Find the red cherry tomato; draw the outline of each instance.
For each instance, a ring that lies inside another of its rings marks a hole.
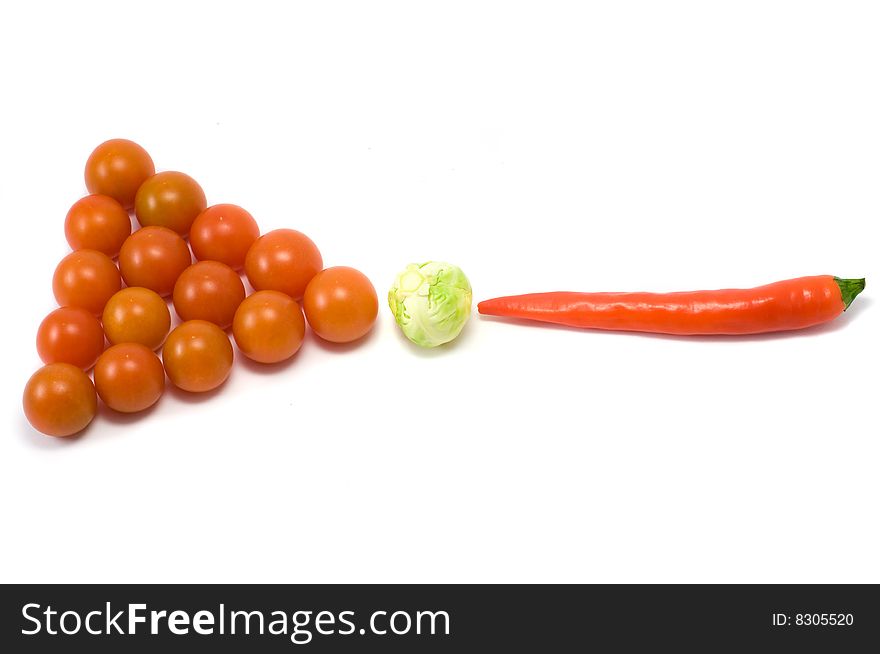
[[[233,333],[236,343],[243,354],[252,360],[262,363],[276,363],[288,359],[300,349],[305,333],[305,323],[299,304],[288,296],[278,291],[258,291],[246,298],[239,306],[233,321]]]
[[[359,271],[349,267],[340,266],[325,269],[316,275],[308,285],[303,300],[303,308],[309,324],[318,336],[328,341],[342,343],[357,340],[370,331],[378,315],[378,301],[375,289],[367,277]]]
[[[127,139],[111,139],[99,145],[88,158],[85,169],[85,183],[90,193],[110,196],[126,209],[132,208],[137,191],[143,182],[155,172],[154,164],[148,153],[139,145]]]
[[[222,262],[236,270],[240,270],[243,266],[248,249],[260,235],[258,226],[251,214],[239,206],[231,204],[219,204],[206,208],[193,222],[189,236],[191,248],[197,260],[210,260]]]
[[[119,265],[122,276],[128,286],[138,286],[150,289],[162,296],[170,295],[178,277],[192,262],[190,251],[182,237],[170,229],[163,227],[151,226],[137,230],[124,242],[119,255]]]
[[[78,250],[66,256],[57,266],[53,278],[53,291],[59,306],[77,306],[86,309],[96,315],[100,315],[108,299],[121,288],[122,283],[119,271],[114,263],[106,254],[93,250]]]
[[[105,195],[88,195],[75,202],[68,212],[65,221],[65,234],[70,247],[74,250],[88,249],[100,251],[110,257],[116,257],[124,240],[131,234],[131,222],[127,212],[115,199]]]
[[[98,394],[104,403],[113,410],[126,413],[131,413],[145,410],[157,402],[165,389],[165,373],[162,363],[152,350],[138,343],[124,343],[111,346],[99,357],[94,370],[95,386]]]
[[[199,184],[192,178],[184,173],[173,171],[159,172],[147,179],[138,190],[135,200],[135,212],[137,219],[142,226],[160,226],[169,228],[183,236],[187,235],[194,220],[207,206],[205,194]]]
[[[103,325],[107,338],[112,344],[129,343],[140,343],[153,351],[162,345],[170,329],[171,317],[165,301],[154,291],[141,287],[128,287],[113,295],[107,303],[102,316]]]
[[[83,369],[90,369],[104,349],[104,333],[100,323],[96,317],[84,309],[77,307],[63,307],[53,311],[46,316],[38,328],[36,341],[38,354],[43,362],[47,364],[61,362],[71,364]]]
[[[203,320],[193,320],[182,323],[170,333],[163,348],[163,360],[166,372],[172,383],[183,390],[193,392],[206,392],[218,387],[228,378],[233,361],[233,349],[228,337],[221,329],[214,324]]]
[[[237,272],[225,264],[215,261],[201,261],[184,270],[176,281],[173,293],[173,302],[176,311],[183,321],[200,319],[214,323],[222,329],[228,328],[231,324],[237,308],[245,298],[245,288]]]
[[[23,409],[28,420],[35,429],[47,435],[61,437],[70,436],[84,429],[93,419],[97,410],[97,401],[95,389],[89,377],[77,367],[66,363],[52,363],[38,370],[27,382],[23,396]]]
[[[307,285],[323,266],[322,258],[317,246],[305,235],[293,229],[278,229],[267,233],[255,241],[247,253],[245,261],[245,271],[249,281],[255,290],[276,290],[284,293],[296,300],[301,299]]]

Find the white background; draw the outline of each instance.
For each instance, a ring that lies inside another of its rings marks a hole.
[[[5,431],[0,439],[0,577],[3,581],[348,582],[880,582],[878,379],[878,216],[880,212],[880,10],[874,2],[762,2],[122,3],[14,3],[0,9],[0,168],[5,286],[3,387]],[[85,192],[81,171],[92,147],[109,137],[129,137],[149,149],[159,169],[182,169],[202,183],[210,203],[234,202],[251,210],[263,230],[291,226],[312,236],[328,265],[354,265],[370,275],[383,299],[396,272],[408,262],[443,258],[464,268],[479,300],[502,294],[552,290],[676,290],[754,285],[810,273],[868,278],[868,289],[847,314],[825,328],[780,337],[687,339],[529,327],[474,317],[456,345],[420,352],[401,337],[383,300],[375,331],[355,348],[322,346],[311,334],[292,364],[267,370],[238,361],[223,390],[201,400],[170,391],[148,415],[130,419],[101,414],[80,439],[52,439],[31,431],[19,406],[23,385],[40,363],[33,344],[38,323],[54,307],[50,276],[67,249],[62,226],[67,208]]]

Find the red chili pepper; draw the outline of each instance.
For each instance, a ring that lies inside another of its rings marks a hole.
[[[480,302],[477,309],[481,314],[539,321],[584,328],[660,333],[680,335],[737,335],[800,329],[829,321],[841,314],[865,287],[865,279],[842,279],[828,275],[796,278],[750,289],[733,289],[670,293],[591,293],[561,292],[539,293],[496,298]]]

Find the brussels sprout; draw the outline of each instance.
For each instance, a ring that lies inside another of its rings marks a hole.
[[[388,302],[397,323],[409,340],[422,347],[434,347],[449,342],[458,336],[470,316],[472,299],[472,291],[468,279],[459,267],[443,262],[428,262],[423,264],[410,264],[397,277],[388,295]]]

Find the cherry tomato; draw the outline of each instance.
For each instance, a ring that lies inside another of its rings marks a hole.
[[[92,367],[104,348],[104,332],[98,319],[88,311],[78,307],[63,307],[50,312],[40,324],[37,333],[37,351],[42,361],[47,364],[61,362],[71,364],[86,370]]]
[[[305,333],[305,322],[299,304],[288,296],[280,292],[267,290],[256,292],[245,299],[237,309],[233,323],[233,333],[236,343],[243,354],[252,360],[262,363],[276,363],[288,359],[300,349]]]
[[[205,194],[199,184],[192,178],[184,173],[173,171],[159,172],[147,179],[138,190],[135,200],[135,212],[137,219],[142,226],[161,226],[169,228],[184,236],[188,233],[194,220],[207,206]]]
[[[88,158],[85,169],[85,183],[90,193],[110,196],[126,209],[133,207],[137,191],[146,179],[155,173],[155,168],[151,157],[141,146],[129,140],[123,139],[111,139],[99,145]]]
[[[99,358],[94,369],[94,383],[98,394],[104,403],[113,410],[126,413],[131,413],[145,410],[157,402],[165,389],[165,373],[162,363],[152,350],[145,346],[137,343],[124,343],[111,346]]]
[[[255,290],[276,290],[284,293],[296,300],[301,299],[308,283],[323,267],[322,257],[317,247],[306,235],[291,229],[278,229],[267,233],[255,241],[247,253],[245,261],[245,271],[249,281]]]
[[[89,378],[81,369],[66,363],[53,363],[45,366],[32,375],[26,385],[23,396],[23,406],[26,417],[33,427],[46,435],[63,437],[72,435],[84,429],[93,419],[97,410],[97,400],[94,386]]]
[[[162,296],[170,295],[179,276],[192,262],[190,251],[186,243],[180,235],[165,227],[150,226],[137,230],[124,242],[119,255],[119,265],[122,276],[128,286],[141,286],[154,291]]]
[[[53,278],[53,291],[59,306],[79,306],[97,315],[101,314],[108,299],[121,288],[122,283],[119,271],[113,261],[106,254],[93,250],[78,250],[64,257],[56,268]]]
[[[153,351],[162,345],[170,329],[171,317],[165,301],[154,291],[141,287],[128,287],[114,294],[107,303],[104,310],[102,320],[107,339],[113,344],[128,343],[140,343]]]
[[[99,251],[110,257],[116,257],[124,240],[131,234],[131,223],[128,213],[116,200],[106,195],[88,195],[75,202],[68,212],[65,221],[65,236],[72,250],[90,249]]]
[[[240,277],[234,270],[225,264],[215,261],[201,261],[183,271],[174,286],[173,301],[175,309],[182,320],[205,320],[213,323],[226,330],[231,324],[237,308],[245,298],[245,289]]]
[[[316,275],[308,285],[303,300],[303,306],[306,318],[317,335],[328,341],[342,343],[357,340],[370,331],[378,315],[378,301],[376,291],[367,277],[359,271],[349,267],[340,266],[325,269]]]
[[[221,329],[214,324],[203,320],[191,320],[181,324],[170,333],[163,348],[163,360],[166,373],[173,384],[181,389],[192,392],[206,392],[218,387],[228,378],[233,361],[233,349],[228,337]]]
[[[240,270],[243,266],[248,249],[260,235],[258,226],[251,214],[239,206],[231,204],[219,204],[207,208],[196,218],[191,227],[189,239],[195,257],[200,260],[212,260],[224,263],[236,270]]]

